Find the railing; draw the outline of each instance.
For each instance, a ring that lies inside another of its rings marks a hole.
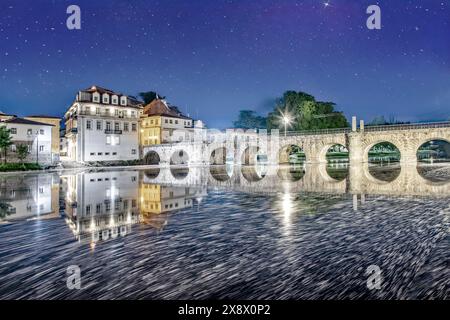
[[[122,134],[122,130],[113,130],[105,129],[104,133],[107,134]]]
[[[374,126],[366,126],[364,130],[368,132],[379,131],[403,130],[421,129],[440,128],[446,128],[450,127],[450,122],[446,121],[448,122],[435,122],[423,123],[401,124],[386,125]]]
[[[286,132],[286,136],[308,135],[332,134],[347,133],[351,132],[351,128],[337,128],[333,129],[322,129],[314,130],[294,131],[288,131]],[[284,131],[280,130],[279,132],[279,136],[284,136]]]

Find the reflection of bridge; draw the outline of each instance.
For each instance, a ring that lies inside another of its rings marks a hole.
[[[157,159],[153,164],[168,165],[173,163],[174,155],[182,164],[224,164],[230,158],[236,164],[247,164],[251,165],[255,163],[258,155],[266,155],[269,164],[288,163],[289,147],[294,145],[299,147],[305,152],[307,163],[326,163],[326,154],[330,147],[336,145],[345,146],[349,151],[350,164],[367,163],[369,150],[378,143],[389,142],[397,147],[401,155],[401,162],[413,164],[417,162],[417,151],[424,143],[434,140],[442,140],[450,142],[450,122],[440,123],[394,125],[366,127],[347,129],[327,130],[290,133],[286,136],[257,134],[253,132],[233,131],[211,134],[207,142],[189,143],[179,143],[163,145],[145,146],[142,151],[144,156],[149,159]],[[151,153],[155,157],[148,157]]]
[[[307,164],[297,168],[289,166],[228,166],[193,167],[181,169],[169,168],[148,170],[143,179],[147,183],[175,185],[207,185],[211,187],[225,187],[243,192],[258,193],[274,193],[288,191],[341,194],[345,193],[398,196],[417,196],[446,197],[450,196],[450,183],[442,182],[433,182],[424,178],[418,171],[417,166],[404,164],[399,167],[399,175],[389,182],[378,179],[371,173],[369,165],[362,163],[358,166],[350,166],[348,177],[340,181],[333,178],[327,173],[327,164]]]

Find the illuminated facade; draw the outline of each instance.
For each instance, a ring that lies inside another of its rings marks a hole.
[[[70,160],[80,162],[103,161],[134,160],[139,159],[139,141],[138,124],[139,118],[142,113],[142,103],[135,98],[118,93],[97,86],[93,86],[85,90],[78,92],[75,100],[66,112],[65,117],[67,148],[67,155]]]

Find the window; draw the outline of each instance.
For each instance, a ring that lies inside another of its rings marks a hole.
[[[127,132],[129,131],[129,123],[125,122],[124,125],[124,131]]]
[[[32,150],[32,146],[31,145],[27,145],[28,149],[28,152],[31,152]]]
[[[86,125],[86,129],[91,130],[92,128],[92,124],[91,120],[87,120]]]
[[[98,152],[97,154],[98,156],[102,156],[102,152]]]
[[[17,128],[11,128],[10,131],[11,134],[17,134]]]
[[[117,152],[113,152],[112,155],[115,155],[113,156],[117,155]]]
[[[95,102],[99,102],[99,96],[96,94],[94,94],[93,97],[93,101]]]
[[[136,123],[132,123],[132,131],[136,131],[137,129]]]
[[[105,156],[109,156],[111,154],[109,152],[105,152]]]
[[[120,104],[122,105],[126,105],[127,103],[127,97],[123,96],[120,98]]]
[[[131,111],[131,117],[135,117],[136,116],[135,111]]]
[[[116,117],[119,116],[119,110],[117,109],[115,109],[114,113],[115,111],[115,115]]]
[[[168,119],[165,119],[165,123],[167,124],[168,123]]]
[[[102,204],[101,206],[101,204],[97,204],[96,207],[96,213],[100,213],[101,211]]]
[[[92,152],[91,151],[90,156],[94,156],[95,154],[96,153]]]
[[[111,123],[110,122],[106,122],[106,130],[109,131],[111,130]]]
[[[114,124],[114,130],[116,131],[120,130],[120,123],[116,122]]]
[[[92,206],[88,205],[86,207],[86,214],[89,215],[90,215],[91,211],[91,207]]]
[[[128,208],[128,200],[124,200],[123,202],[123,206],[124,210],[127,210]]]
[[[105,115],[109,116],[110,114],[110,110],[111,109],[107,108],[105,110]]]
[[[40,145],[39,148],[39,152],[43,152],[44,150],[44,146]]]
[[[134,182],[136,181],[136,177],[134,175],[132,178],[131,176],[131,181]]]
[[[32,135],[32,129],[28,129],[27,131],[27,135]]]
[[[132,207],[135,208],[137,203],[136,204],[136,200],[134,199],[132,199]]]
[[[90,114],[91,110],[90,107],[85,107],[85,112],[86,114]]]
[[[107,104],[108,102],[109,104],[109,95],[105,94],[103,96],[103,103]]]
[[[96,114],[99,115],[100,113],[100,108],[98,107],[96,107]]]
[[[136,149],[132,149],[131,152],[132,155],[135,155],[136,153]]]
[[[12,152],[16,152],[16,145],[14,144],[11,145],[11,150]]]
[[[178,120],[175,120],[175,124],[178,124]]]
[[[97,121],[96,124],[96,129],[98,130],[102,130],[102,122],[101,121]]]
[[[114,104],[117,104],[118,102],[117,98],[115,96],[112,100],[113,105]]]

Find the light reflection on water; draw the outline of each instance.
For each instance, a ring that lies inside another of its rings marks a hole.
[[[447,167],[428,166],[419,168],[370,166],[351,169],[348,164],[320,165],[301,164],[274,168],[267,166],[214,166],[202,168],[150,168],[143,170],[92,170],[77,172],[50,173],[0,176],[1,218],[5,225],[0,225],[0,298],[195,298],[390,298],[433,297],[448,298],[448,273],[444,267],[448,258],[448,221],[450,189]],[[78,292],[68,291],[65,287],[65,268],[72,264],[81,265],[91,286]],[[386,270],[386,289],[378,292],[368,291],[365,285],[365,266],[376,263]],[[45,276],[35,279],[33,270],[41,270]],[[122,291],[116,282],[128,288]]]

